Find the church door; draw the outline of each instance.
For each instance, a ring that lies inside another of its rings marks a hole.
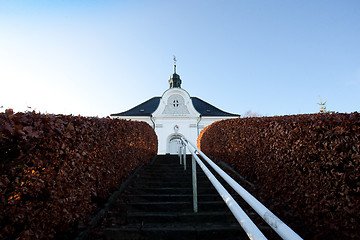
[[[182,145],[181,142],[180,138],[177,136],[173,136],[175,137],[170,138],[170,140],[168,144],[169,144],[169,152],[170,154],[174,154],[175,155],[179,153],[179,147]]]

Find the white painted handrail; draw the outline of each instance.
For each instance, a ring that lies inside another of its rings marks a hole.
[[[228,207],[235,217],[250,239],[255,240],[265,240],[267,239],[247,215],[241,208],[238,204],[216,178],[205,165],[196,154],[195,151],[190,149],[188,144],[185,140],[184,143],[188,148],[194,158],[208,178],[220,195]]]
[[[236,216],[232,209],[230,207],[227,201],[230,199],[236,203],[235,201],[209,170],[205,166],[195,152],[199,153],[202,158],[224,179],[245,201],[257,212],[282,239],[289,240],[301,240],[302,238],[297,234],[261,203],[220,168],[209,158],[192,143],[184,137],[181,138],[186,147],[187,146],[189,150],[205,173],[207,175],[204,168],[211,174],[209,178],[212,183],[235,216],[248,235],[250,239],[264,239],[264,238],[249,234],[242,224],[243,215],[243,211],[239,206],[240,210],[236,207],[236,211],[240,211],[240,221]],[[222,187],[230,197],[226,196],[225,199],[222,194],[215,185],[220,184],[219,188],[222,192]],[[216,181],[212,181],[213,177]],[[250,227],[250,228],[252,232],[252,227]],[[192,149],[189,148],[190,145]],[[244,213],[248,219],[245,212]],[[202,164],[204,167],[203,169]]]

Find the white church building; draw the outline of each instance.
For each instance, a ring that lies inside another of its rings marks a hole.
[[[111,117],[137,121],[144,121],[151,125],[154,129],[158,138],[158,154],[177,154],[180,142],[179,137],[183,135],[195,144],[200,131],[212,123],[220,120],[240,117],[240,115],[228,113],[219,109],[197,97],[191,97],[189,93],[180,86],[182,82],[179,75],[176,72],[176,65],[174,65],[174,72],[171,76],[169,82],[169,88],[163,93],[161,97],[154,97],[134,107],[127,111],[119,113],[111,114]]]

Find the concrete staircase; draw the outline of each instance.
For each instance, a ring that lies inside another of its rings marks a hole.
[[[200,168],[197,165],[198,195],[198,213],[193,213],[192,200],[191,156],[187,156],[187,170],[184,171],[183,166],[179,164],[179,157],[167,155],[165,156],[157,156],[153,162],[143,167],[138,173],[134,180],[127,188],[120,198],[116,200],[114,206],[109,210],[100,226],[91,234],[90,239],[185,239],[189,240],[194,239],[249,239],[229,210],[215,189]],[[261,230],[268,230],[268,227],[260,227]]]

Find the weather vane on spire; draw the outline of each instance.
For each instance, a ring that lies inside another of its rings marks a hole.
[[[173,55],[174,67],[174,73],[176,73],[176,64],[177,60],[175,55]]]

